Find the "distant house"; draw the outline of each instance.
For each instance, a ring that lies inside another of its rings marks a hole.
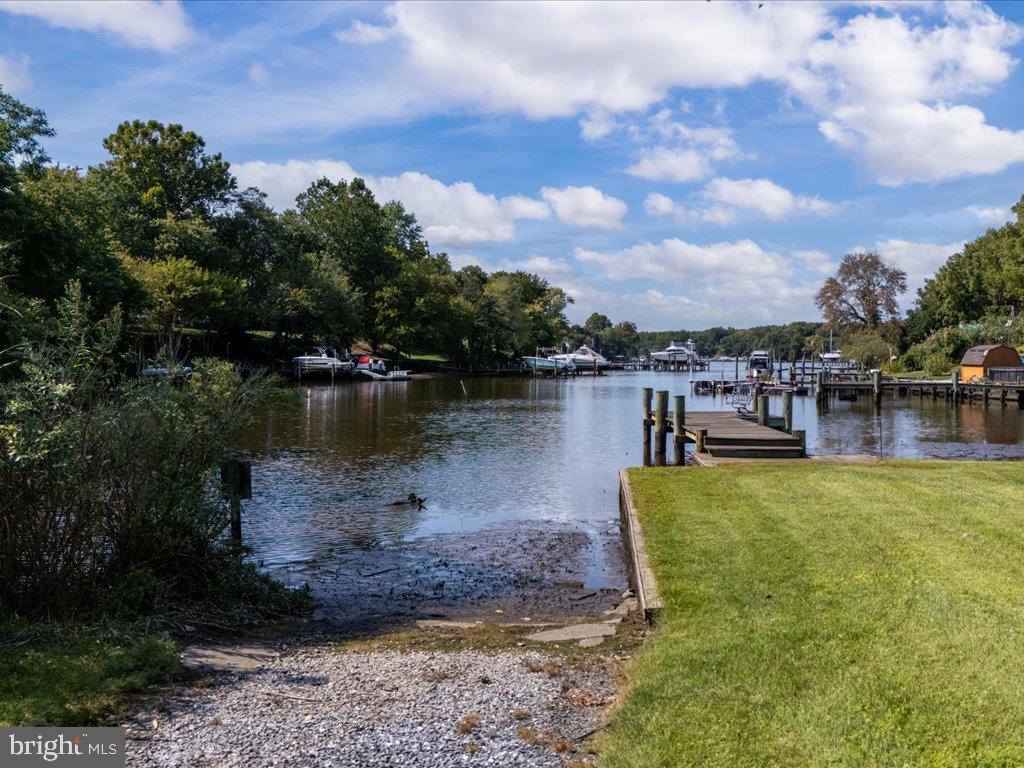
[[[1019,381],[1022,371],[1005,369],[1023,369],[1021,357],[1015,348],[1001,344],[979,345],[966,350],[961,362],[961,381],[968,382],[978,379],[988,378],[997,381]]]

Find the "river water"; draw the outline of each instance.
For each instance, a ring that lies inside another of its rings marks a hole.
[[[270,411],[246,446],[253,458],[253,496],[244,511],[244,539],[267,570],[293,586],[308,582],[321,603],[321,618],[339,623],[490,614],[516,619],[604,607],[626,584],[617,526],[617,469],[642,463],[641,388],[648,386],[687,396],[687,411],[730,409],[722,398],[692,395],[688,373],[614,372],[568,380],[517,378],[348,383],[300,387],[301,406]],[[818,405],[813,397],[794,397],[794,427],[805,429],[811,453],[867,453],[886,457],[1020,459],[1024,442],[1024,413],[1016,404],[960,405],[909,398],[886,399],[879,410],[869,398]],[[401,503],[411,492],[424,499],[423,505]],[[724,371],[714,368],[702,377],[721,378]],[[772,398],[772,413],[781,413],[779,398]],[[732,364],[726,364],[725,378],[732,378]]]

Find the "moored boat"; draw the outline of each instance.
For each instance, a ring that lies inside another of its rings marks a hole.
[[[606,367],[609,363],[601,354],[586,346],[582,346],[573,352],[561,354],[552,355],[547,359],[567,364],[571,363],[583,370],[593,369],[595,365],[599,368]]]

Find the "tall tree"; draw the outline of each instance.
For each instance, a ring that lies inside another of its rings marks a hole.
[[[828,323],[835,326],[854,323],[873,329],[886,322],[899,320],[898,298],[906,289],[906,273],[886,264],[876,252],[858,252],[845,255],[836,275],[827,279],[816,296],[815,302]]]

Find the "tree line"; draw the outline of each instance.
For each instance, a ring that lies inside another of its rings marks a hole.
[[[129,332],[148,341],[185,330],[199,337],[202,352],[281,359],[313,344],[345,348],[358,339],[377,351],[439,354],[460,365],[487,365],[561,342],[569,329],[564,314],[571,298],[536,275],[520,271],[487,272],[476,265],[454,270],[446,253],[432,252],[414,215],[398,201],[378,201],[362,179],[340,180],[318,179],[297,197],[294,208],[276,213],[258,188],[241,189],[222,154],[208,151],[203,137],[179,125],[137,120],[120,124],[103,142],[107,160],[84,169],[51,163],[42,143],[55,134],[44,113],[0,90],[0,276],[5,305],[19,316],[53,307],[74,280],[98,317],[120,306]],[[13,330],[8,326],[0,341],[11,343]]]

